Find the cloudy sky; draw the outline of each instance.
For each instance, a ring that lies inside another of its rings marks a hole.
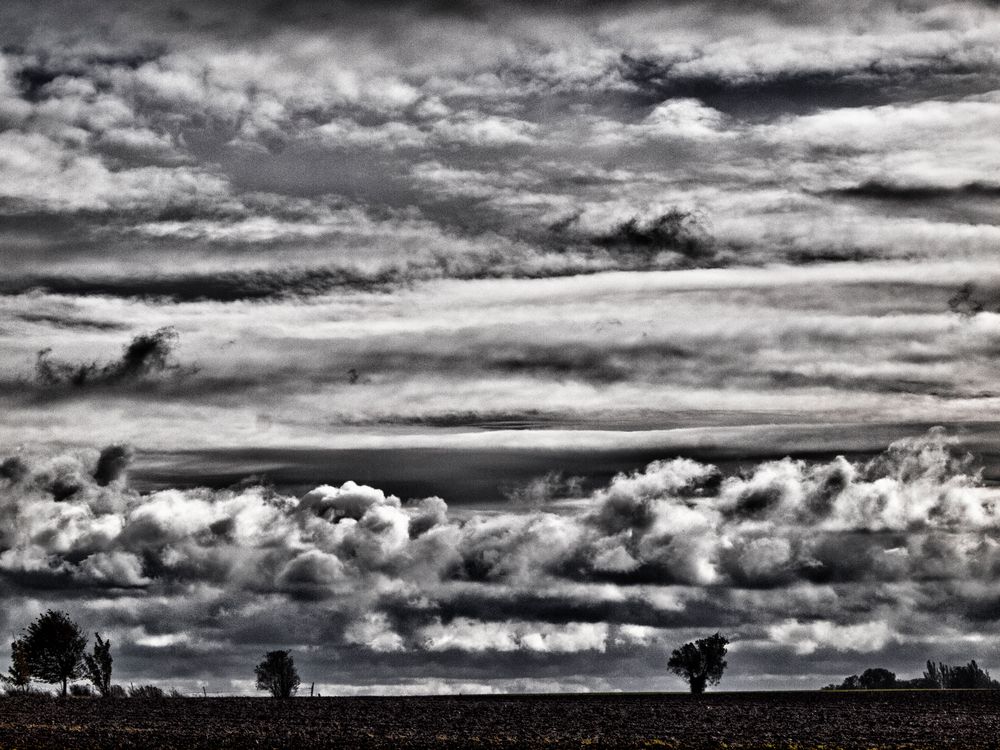
[[[5,1],[0,12],[0,407],[0,625],[13,634],[50,605],[111,636],[121,678],[236,692],[252,689],[250,669],[265,649],[293,648],[303,676],[329,693],[682,688],[663,668],[670,647],[720,629],[733,639],[727,687],[815,687],[875,665],[913,676],[925,659],[977,660],[999,671],[997,580],[1000,560],[1000,442],[993,417],[1000,405],[1000,12],[995,2],[756,0],[752,2],[246,2]]]

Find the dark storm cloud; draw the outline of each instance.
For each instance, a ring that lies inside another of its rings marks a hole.
[[[978,67],[965,63],[942,60],[925,60],[897,63],[890,61],[859,61],[858,67],[829,70],[774,70],[747,76],[727,75],[725,71],[701,74],[675,72],[673,63],[623,54],[621,59],[623,79],[632,83],[651,102],[680,98],[693,98],[725,113],[752,120],[769,120],[782,113],[801,114],[826,109],[876,106],[942,96],[956,97],[992,91],[1000,82],[1000,77],[994,67],[984,64]]]
[[[126,471],[133,457],[134,453],[130,446],[124,445],[112,445],[104,448],[101,452],[94,470],[93,477],[98,486],[106,486],[124,477]]]
[[[78,387],[101,385],[111,385],[133,382],[151,376],[159,376],[165,374],[183,374],[184,370],[174,360],[172,355],[179,337],[175,329],[166,327],[136,336],[124,348],[120,358],[107,363],[91,362],[80,363],[63,361],[52,357],[51,348],[39,351],[36,362],[36,381],[43,386],[60,386],[67,385]]]
[[[67,296],[103,296],[185,302],[208,300],[226,302],[241,300],[257,300],[319,295],[339,289],[371,291],[388,290],[398,286],[406,280],[405,272],[389,269],[369,274],[350,268],[320,268],[316,269],[288,269],[146,276],[113,276],[88,278],[68,276],[10,278],[0,281],[2,293],[14,295],[36,290]]]
[[[75,329],[85,329],[105,331],[125,330],[125,325],[117,322],[93,319],[70,315],[61,315],[53,313],[37,312],[25,312],[17,315],[18,319],[27,322],[54,326],[58,328]]]
[[[1000,185],[974,182],[951,187],[945,186],[898,184],[876,181],[869,181],[855,186],[829,191],[827,194],[853,198],[892,201],[921,204],[940,199],[952,199],[973,198],[994,199],[1000,196]]]

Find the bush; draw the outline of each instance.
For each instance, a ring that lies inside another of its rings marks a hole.
[[[120,685],[116,684],[110,686],[107,698],[108,697],[113,698],[122,698],[126,697],[126,690]]]
[[[84,697],[88,698],[93,697],[94,693],[90,686],[85,684],[73,684],[69,686],[69,695],[73,697]]]
[[[129,698],[161,699],[165,697],[164,691],[160,688],[154,685],[139,685],[141,686],[130,685],[128,692]]]

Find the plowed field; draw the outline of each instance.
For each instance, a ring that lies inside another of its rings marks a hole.
[[[0,698],[0,748],[284,748],[324,747],[349,748],[669,747],[698,748],[845,748],[1000,748],[1000,692],[953,691],[873,692],[849,693],[712,693],[699,698],[670,694],[483,697],[376,698],[301,698],[284,701],[262,698],[177,698],[157,700],[41,699]]]

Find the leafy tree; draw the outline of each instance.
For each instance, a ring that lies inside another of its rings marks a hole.
[[[864,671],[858,679],[858,686],[862,689],[890,689],[896,686],[896,674],[884,668],[869,668]]]
[[[928,687],[933,688],[940,689],[944,687],[943,678],[937,664],[929,660],[926,663],[926,669],[923,674],[923,678]]]
[[[967,665],[952,666],[940,663],[937,668],[941,687],[947,689],[987,689],[1000,687],[996,681],[992,679],[987,671],[983,669],[973,660]]]
[[[288,698],[295,694],[300,684],[300,680],[290,651],[283,651],[279,650],[267,652],[263,661],[255,667],[255,672],[257,680],[256,687],[260,690],[268,690],[274,698]]]
[[[670,670],[687,681],[693,694],[702,694],[707,686],[718,684],[727,665],[725,657],[729,640],[717,633],[706,638],[687,643],[673,651],[666,665]]]
[[[84,676],[84,651],[86,647],[86,638],[78,627],[66,613],[48,610],[27,627],[23,638],[29,670],[32,677],[48,683],[62,683],[61,695],[66,696],[68,681]]]
[[[95,641],[92,654],[84,654],[84,664],[87,677],[102,697],[110,697],[111,693],[112,657],[110,651],[110,641],[103,640],[99,634],[95,632]]]
[[[32,678],[26,643],[23,638],[14,641],[11,645],[11,664],[6,675],[0,675],[0,679],[15,692],[24,693],[29,692]]]

